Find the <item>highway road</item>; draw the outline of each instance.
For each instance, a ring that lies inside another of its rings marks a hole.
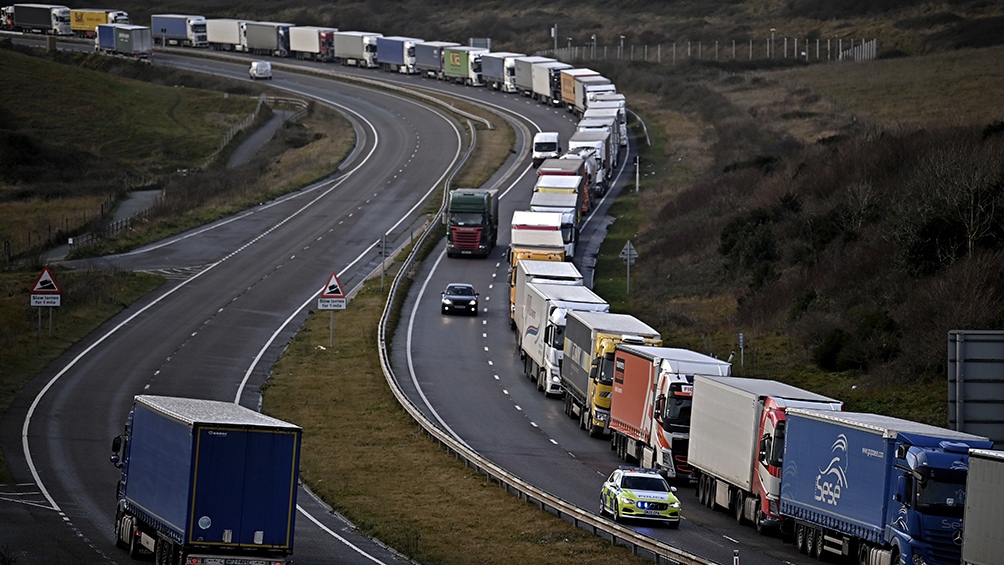
[[[101,265],[161,272],[170,277],[167,286],[130,308],[52,365],[19,396],[0,424],[4,449],[21,484],[0,503],[0,522],[11,525],[11,539],[29,540],[33,551],[18,563],[129,561],[113,544],[111,529],[116,471],[107,461],[109,440],[120,432],[132,395],[141,393],[182,395],[259,404],[255,393],[331,271],[338,271],[342,283],[350,289],[376,267],[375,241],[387,230],[402,238],[419,225],[416,208],[456,162],[462,151],[461,126],[411,101],[317,78],[296,76],[277,69],[274,85],[338,105],[349,115],[362,142],[338,178],[131,254],[105,259]],[[443,425],[485,456],[534,484],[584,508],[596,510],[601,481],[619,463],[607,442],[591,439],[563,414],[560,400],[544,398],[522,374],[506,315],[506,266],[501,257],[509,234],[504,230],[489,260],[448,259],[435,255],[424,264],[394,340],[409,347],[395,347],[395,370],[419,387]],[[690,488],[681,489],[685,521],[679,531],[639,526],[651,536],[724,564],[740,549],[744,563],[807,562],[793,547],[736,525],[729,516],[699,507]],[[558,130],[566,140],[575,127],[571,115],[516,96],[391,74],[334,67],[336,71],[459,94],[519,114],[528,131]],[[297,519],[297,563],[349,563],[370,561],[325,531],[351,536],[347,527],[301,492],[304,513]],[[485,311],[477,318],[440,316],[438,294],[449,281],[471,282],[481,290]],[[534,173],[526,161],[515,163],[513,174],[501,173],[502,219],[528,206]],[[244,66],[157,54],[158,62],[245,77]],[[610,197],[596,211],[582,232],[582,242],[600,241]],[[386,563],[395,556],[357,537],[349,540]],[[580,247],[577,264],[588,263],[588,253]]]

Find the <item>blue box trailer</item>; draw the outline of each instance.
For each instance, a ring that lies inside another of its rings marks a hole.
[[[798,550],[815,558],[823,554],[854,556],[858,563],[895,563],[958,564],[960,560],[969,448],[989,448],[987,438],[877,414],[788,409],[780,495],[780,512],[787,531],[793,531]]]
[[[301,435],[301,428],[232,403],[194,399],[141,395],[136,397],[123,435],[114,439],[112,461],[121,468],[115,526],[117,546],[128,548],[131,557],[153,552],[155,563],[222,562],[239,565],[288,563],[292,555]]]
[[[116,31],[114,27],[109,25],[99,25],[96,30],[95,43],[97,51],[107,52],[111,52],[115,51],[115,35]]]
[[[398,72],[405,74],[413,74],[418,71],[415,66],[416,60],[416,46],[423,39],[398,36],[377,37],[377,60],[380,67],[387,71]]]
[[[436,78],[442,80],[444,77],[444,69],[443,52],[445,48],[459,46],[459,43],[438,41],[429,41],[417,43],[415,47],[415,53],[416,61],[415,66],[418,72],[424,77]]]

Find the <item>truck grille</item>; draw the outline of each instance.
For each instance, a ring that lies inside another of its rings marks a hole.
[[[451,227],[453,247],[458,250],[479,250],[483,228]]]
[[[928,562],[958,562],[961,556],[961,546],[954,541],[956,532],[952,530],[940,529],[928,529],[925,534],[930,545],[928,549],[929,555],[924,556]]]

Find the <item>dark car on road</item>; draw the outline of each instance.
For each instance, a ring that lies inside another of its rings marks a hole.
[[[478,308],[478,294],[472,285],[464,283],[450,283],[442,294],[441,309],[442,313],[445,314],[456,312],[465,313],[476,316]]]

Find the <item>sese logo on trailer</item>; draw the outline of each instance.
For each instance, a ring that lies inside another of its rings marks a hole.
[[[821,468],[819,473],[816,477],[814,495],[815,500],[831,505],[837,505],[840,498],[842,489],[847,487],[846,471],[847,467],[847,437],[841,433],[831,447],[831,458],[825,469]]]

